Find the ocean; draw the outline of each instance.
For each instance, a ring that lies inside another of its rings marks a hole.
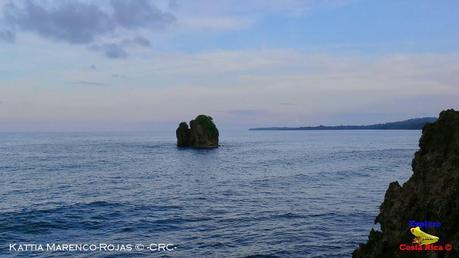
[[[0,133],[0,256],[43,257],[128,257],[245,257],[253,255],[268,255],[282,257],[349,257],[358,244],[366,241],[371,228],[379,228],[373,223],[389,183],[393,181],[405,182],[411,175],[411,161],[418,146],[421,131],[372,131],[360,130],[356,131],[222,131],[220,138],[221,148],[211,150],[179,149],[175,146],[175,132],[127,133]],[[133,250],[77,250],[70,251],[46,250],[46,244],[102,247],[99,244],[125,246]],[[21,251],[17,249],[22,244],[34,244],[36,249]],[[167,244],[170,250],[155,250],[158,244]],[[43,245],[44,250],[37,250],[37,245]]]

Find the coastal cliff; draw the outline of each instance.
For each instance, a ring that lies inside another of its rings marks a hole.
[[[384,200],[380,207],[380,212],[374,221],[381,224],[381,231],[371,230],[367,244],[362,244],[353,252],[353,257],[357,258],[388,257],[459,257],[459,112],[451,109],[441,112],[439,118],[435,123],[427,124],[423,129],[419,144],[420,148],[416,153],[412,162],[413,174],[408,181],[401,186],[398,182],[392,182],[387,189]],[[437,221],[441,223],[440,227],[426,229],[427,233],[440,237],[438,244],[452,244],[452,251],[400,251],[400,244],[411,244],[413,237],[410,232],[409,220],[420,221]]]
[[[181,122],[176,130],[177,144],[178,147],[208,148],[215,148],[219,146],[219,132],[216,126],[213,121],[212,117],[204,115],[198,115],[195,119],[190,121],[190,128],[186,122]]]
[[[313,130],[419,130],[423,128],[427,123],[433,123],[438,119],[435,117],[424,117],[422,118],[415,118],[401,121],[393,122],[382,123],[369,125],[349,125],[327,126],[322,125],[318,126],[289,127],[267,127],[251,128],[248,130],[259,131],[264,131],[268,130],[270,131],[274,130],[285,131],[290,131]]]

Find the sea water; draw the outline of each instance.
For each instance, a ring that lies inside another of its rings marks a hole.
[[[221,131],[221,148],[211,150],[179,149],[175,146],[175,132],[127,133],[0,133],[0,256],[32,256],[41,257],[86,256],[105,257],[109,256],[210,257],[244,257],[252,255],[269,255],[283,257],[349,257],[358,244],[366,241],[373,224],[388,185],[392,181],[405,182],[411,174],[411,160],[418,147],[419,131]],[[11,244],[28,244],[43,244],[145,244],[172,244],[174,248],[169,251],[146,250],[81,252],[19,251],[11,250]]]

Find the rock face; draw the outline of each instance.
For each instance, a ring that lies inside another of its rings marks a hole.
[[[398,182],[390,183],[381,206],[379,215],[375,218],[375,223],[380,223],[382,232],[371,230],[368,242],[362,245],[353,253],[353,257],[359,258],[384,257],[459,257],[459,111],[447,110],[440,113],[439,119],[434,123],[426,125],[423,129],[419,145],[421,149],[416,152],[412,162],[413,174],[409,180],[401,187]],[[452,243],[453,247],[452,251],[399,251],[399,244],[411,244],[413,237],[409,231],[408,220],[414,220],[419,222],[428,221],[436,221],[441,222],[441,226],[437,228],[430,228],[425,230],[430,234],[440,237],[438,244]]]
[[[216,126],[213,121],[212,117],[204,115],[198,115],[195,119],[190,121],[190,129],[186,122],[181,122],[179,126],[176,131],[177,141],[177,146],[180,147],[207,148],[215,148],[219,146],[219,132]]]
[[[185,122],[181,122],[179,125],[179,126],[176,131],[177,142],[177,146],[180,147],[186,147],[190,146],[190,130],[187,123]]]

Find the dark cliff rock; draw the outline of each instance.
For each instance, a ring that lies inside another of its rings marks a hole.
[[[179,126],[176,131],[177,142],[177,146],[180,147],[186,147],[190,146],[190,134],[191,130],[189,128],[187,123],[185,122],[181,122],[179,125]]]
[[[439,119],[434,123],[425,125],[419,144],[420,148],[416,153],[412,162],[413,174],[407,182],[401,186],[396,182],[392,182],[387,189],[384,200],[380,208],[380,212],[374,221],[381,224],[381,231],[370,230],[368,243],[360,245],[358,249],[354,251],[353,256],[357,258],[386,257],[459,257],[459,111],[447,110],[440,113]],[[425,231],[440,238],[439,244],[451,243],[454,249],[450,252],[442,251],[399,251],[399,244],[411,244],[413,237],[410,233],[408,224],[409,220],[422,221],[439,221],[442,225],[438,228],[430,228]]]
[[[177,141],[177,146],[180,147],[207,148],[215,148],[219,146],[219,132],[216,126],[213,121],[212,117],[204,115],[198,115],[195,119],[190,121],[190,129],[186,122],[181,122],[179,126],[176,131]]]

